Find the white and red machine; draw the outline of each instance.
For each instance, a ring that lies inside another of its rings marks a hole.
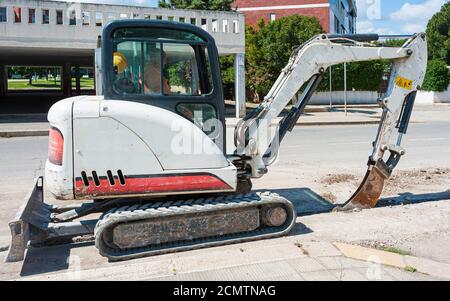
[[[10,223],[12,241],[7,261],[22,260],[27,245],[94,233],[96,248],[111,260],[120,260],[155,254],[278,236],[288,233],[295,223],[296,215],[294,206],[287,200],[273,193],[251,193],[251,179],[262,177],[278,155],[278,147],[286,133],[292,129],[328,67],[338,63],[385,59],[392,60],[393,64],[387,94],[380,102],[384,112],[368,163],[368,170],[362,184],[344,207],[374,207],[380,195],[384,180],[388,178],[404,152],[400,145],[402,136],[406,131],[416,92],[423,80],[428,59],[425,34],[415,34],[401,47],[383,47],[373,43],[377,35],[319,35],[296,49],[262,104],[237,124],[234,137],[236,149],[227,154],[223,91],[217,50],[212,36],[197,27],[173,22],[142,20],[114,21],[106,26],[102,36],[101,95],[73,97],[56,102],[47,114],[50,125],[49,155],[45,170],[45,187],[57,198],[66,200],[92,200],[75,206],[57,207],[43,202],[43,178],[39,179],[16,219]],[[307,82],[291,112],[282,118],[276,130],[269,126]],[[101,213],[91,220],[85,217]]]

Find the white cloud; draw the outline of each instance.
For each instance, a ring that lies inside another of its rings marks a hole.
[[[384,27],[378,27],[374,25],[372,21],[366,20],[357,20],[357,23],[356,28],[358,33],[375,33],[385,35],[390,35],[394,34],[394,32],[388,28]]]
[[[390,14],[390,19],[393,21],[404,21],[401,26],[401,30],[405,33],[413,33],[425,31],[428,21],[435,13],[439,11],[442,5],[448,1],[445,0],[427,0],[420,4],[412,4],[408,2],[402,5],[400,9]]]
[[[362,20],[362,21],[357,20],[357,31],[363,33],[373,33],[375,29],[374,26],[374,24],[370,21],[366,20]]]
[[[389,15],[392,20],[399,20],[410,21],[411,23],[419,21],[428,21],[436,12],[440,10],[441,6],[447,1],[445,0],[427,0],[421,4],[412,4],[408,2],[402,5],[402,6],[399,10],[394,12]]]

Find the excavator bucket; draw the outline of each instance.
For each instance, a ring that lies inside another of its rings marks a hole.
[[[371,208],[375,207],[378,201],[383,189],[385,180],[389,178],[390,172],[385,163],[381,159],[374,165],[370,165],[365,175],[363,180],[360,185],[356,191],[345,204],[341,207],[336,207],[336,211],[347,211],[355,209],[362,209]]]

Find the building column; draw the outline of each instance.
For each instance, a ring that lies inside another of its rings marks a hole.
[[[246,114],[246,106],[245,83],[245,55],[246,54],[242,53],[235,54],[234,67],[235,92],[236,110],[236,118],[243,118]]]
[[[72,91],[71,74],[71,64],[67,62],[67,63],[64,64],[62,68],[61,80],[63,93],[64,96],[69,97],[72,95]]]
[[[102,71],[101,64],[101,50],[100,46],[101,42],[100,39],[100,35],[97,43],[97,47],[95,50],[94,68],[95,76],[94,83],[96,95],[102,95],[102,76],[101,69]]]
[[[1,64],[0,65],[0,97],[4,97],[6,95],[7,89],[7,82],[8,78],[6,69],[5,65]]]
[[[79,66],[75,66],[75,70],[76,84],[76,95],[81,95],[81,91],[80,68]]]

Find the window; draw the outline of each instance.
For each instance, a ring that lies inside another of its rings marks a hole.
[[[69,25],[75,26],[73,25],[76,25],[76,12],[77,11],[73,10],[71,12],[70,10]]]
[[[223,20],[222,23],[222,30],[224,33],[228,33],[228,20]]]
[[[239,21],[237,20],[233,20],[233,33],[239,33]]]
[[[14,23],[21,23],[22,18],[21,17],[21,8],[19,7],[13,7],[14,17]]]
[[[192,25],[196,25],[196,18],[190,18],[190,24]]]
[[[7,22],[7,14],[6,7],[0,7],[0,22]]]
[[[270,16],[270,22],[272,22],[276,20],[276,14],[275,13],[271,13]]]
[[[168,82],[169,93],[173,94],[196,95],[200,95],[199,79],[198,68],[194,49],[191,45],[185,44],[169,44],[167,43],[163,45],[163,57],[167,56],[167,61],[164,66],[165,67],[163,77],[166,77]]]
[[[213,134],[216,129],[218,119],[217,118],[217,113],[215,109],[212,105],[205,103],[179,103],[176,107],[176,112],[183,116],[189,120],[204,131],[208,135]],[[214,139],[219,137],[210,137]]]
[[[90,13],[88,12],[82,12],[82,25],[85,26],[89,26],[90,24]]]
[[[35,9],[33,8],[29,8],[28,11],[28,23],[33,24],[35,23]]]
[[[124,13],[120,13],[119,16],[119,18],[124,19],[128,19],[128,14]]]
[[[207,30],[207,20],[202,18],[201,21],[201,28],[205,30]]]
[[[95,15],[95,22],[96,26],[101,27],[102,25],[103,14],[100,12],[96,12]]]
[[[174,21],[174,17],[173,16],[169,16],[167,17],[168,21]]]
[[[133,13],[131,15],[133,20],[134,19],[138,19],[139,18],[139,14],[137,13]]]
[[[162,20],[162,16],[156,16],[157,21],[158,20]]]
[[[151,15],[149,14],[144,14],[144,19],[151,19]]]
[[[47,9],[42,9],[42,24],[49,24],[49,10]]]
[[[218,32],[218,20],[216,19],[212,19],[211,25],[212,27],[212,32]]]
[[[164,95],[200,95],[209,93],[211,89],[211,76],[206,48],[206,44],[200,38],[193,34],[169,29],[159,30],[155,33],[145,29],[125,30],[118,29],[114,34],[114,39],[118,39],[113,49],[114,77],[113,89],[119,94]]]
[[[185,17],[179,17],[179,22],[181,23],[185,23]]]
[[[56,10],[56,24],[58,25],[62,25],[63,23],[63,11],[61,10]]]

